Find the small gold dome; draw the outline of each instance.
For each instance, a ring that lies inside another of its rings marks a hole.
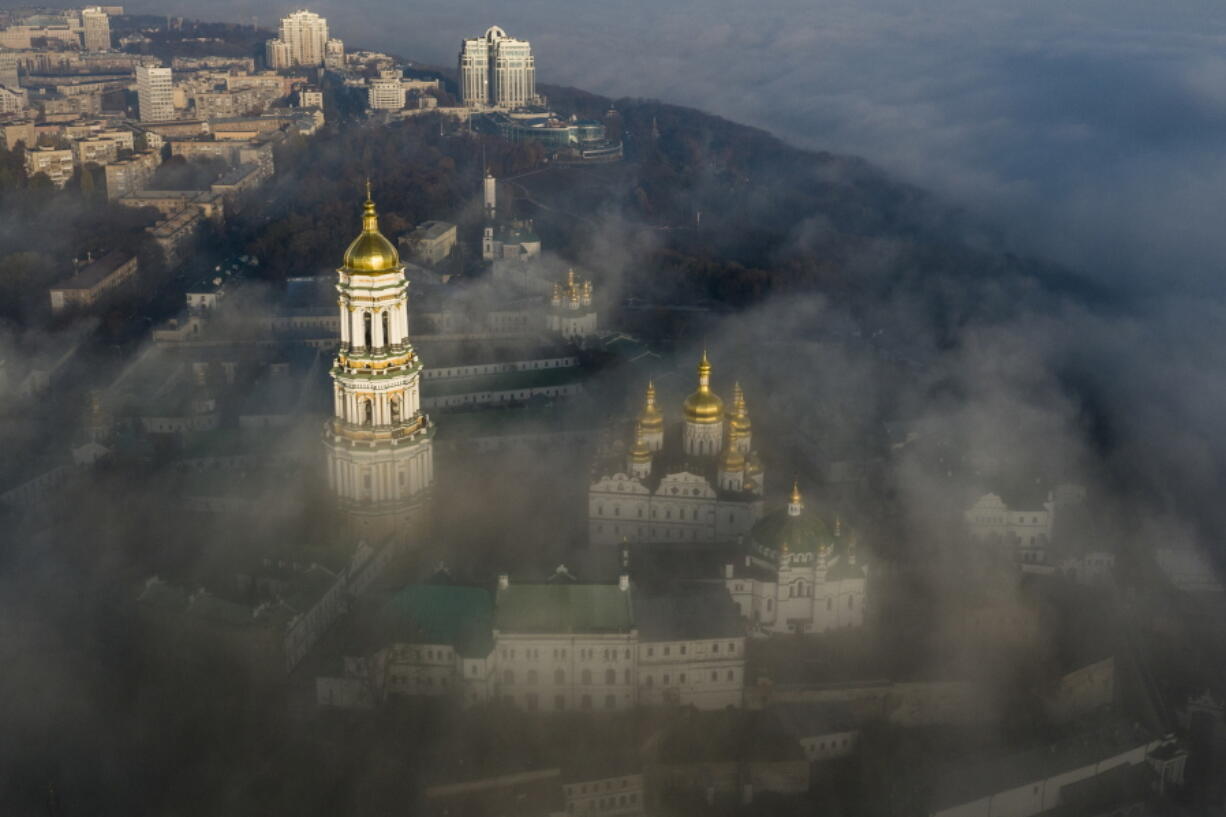
[[[723,418],[724,410],[723,402],[715,393],[710,390],[709,383],[711,367],[704,350],[703,357],[698,366],[699,382],[698,390],[684,400],[683,409],[686,421],[701,424],[712,424],[720,422]]]
[[[751,452],[751,453],[747,461],[747,473],[752,476],[760,475],[763,471],[762,463],[756,452]]]
[[[745,470],[746,466],[746,459],[742,453],[733,445],[726,445],[721,461],[721,470],[728,472],[737,472]]]
[[[639,424],[644,431],[653,432],[658,432],[663,429],[664,419],[656,403],[656,394],[653,381],[648,382],[643,409],[639,417]]]
[[[363,231],[350,245],[344,256],[344,266],[351,272],[374,274],[392,272],[398,268],[400,262],[399,255],[394,245],[379,232],[376,210],[368,189],[363,214]]]
[[[652,455],[650,450],[643,439],[642,428],[641,424],[636,424],[634,444],[631,449],[630,454],[631,461],[635,463],[650,463],[652,459]]]

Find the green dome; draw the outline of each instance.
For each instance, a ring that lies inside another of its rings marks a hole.
[[[794,554],[805,553],[817,553],[824,547],[833,548],[837,541],[823,520],[816,514],[803,511],[797,516],[789,515],[787,508],[781,508],[765,516],[755,524],[750,533],[752,541],[760,547],[780,552],[784,550]]]

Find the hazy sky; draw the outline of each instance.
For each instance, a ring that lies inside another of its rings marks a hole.
[[[451,65],[460,40],[496,23],[534,43],[540,81],[567,84],[614,96],[639,95],[690,105],[769,129],[798,145],[860,154],[1008,227],[1020,245],[1104,274],[1160,283],[1175,277],[1202,284],[1216,280],[1226,242],[1221,225],[1226,196],[1226,5],[1208,0],[1077,0],[934,0],[923,4],[893,0],[608,0],[597,2],[526,0],[509,5],[467,0],[413,4],[388,0],[321,0],[311,5],[349,45],[382,48],[422,61]],[[128,8],[272,23],[293,5],[255,0],[219,0],[204,6],[179,0],[143,0]]]

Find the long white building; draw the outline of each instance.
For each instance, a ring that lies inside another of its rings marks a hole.
[[[461,101],[468,107],[492,107],[510,109],[539,104],[535,83],[535,65],[530,43],[510,37],[499,26],[492,26],[480,37],[463,40],[458,65]]]
[[[362,231],[346,251],[337,286],[340,321],[340,346],[331,372],[334,385],[334,417],[325,427],[329,480],[356,537],[404,542],[419,518],[433,482],[432,426],[421,408],[420,380],[422,364],[409,339],[408,312],[408,285],[397,249],[379,231],[376,209],[368,191],[363,210]]]
[[[372,628],[377,634],[365,657],[346,659],[346,678],[321,678],[317,683],[319,703],[337,706],[364,706],[391,695],[444,696],[469,707],[497,699],[526,711],[543,713],[620,711],[639,706],[692,706],[703,710],[741,706],[745,680],[745,635],[737,610],[722,585],[701,582],[654,597],[640,597],[625,575],[615,584],[578,583],[563,567],[547,582],[520,585],[501,575],[492,611],[488,592],[471,588],[425,585],[406,588],[389,601]]]

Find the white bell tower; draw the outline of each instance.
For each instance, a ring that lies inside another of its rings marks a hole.
[[[409,340],[408,311],[408,284],[396,249],[378,230],[377,216],[368,186],[363,215],[363,230],[346,251],[337,286],[341,333],[340,344],[331,372],[334,385],[334,418],[325,426],[324,441],[328,453],[329,481],[354,536],[373,542],[407,542],[422,519],[433,481],[432,426],[420,407],[420,378],[422,365]]]

